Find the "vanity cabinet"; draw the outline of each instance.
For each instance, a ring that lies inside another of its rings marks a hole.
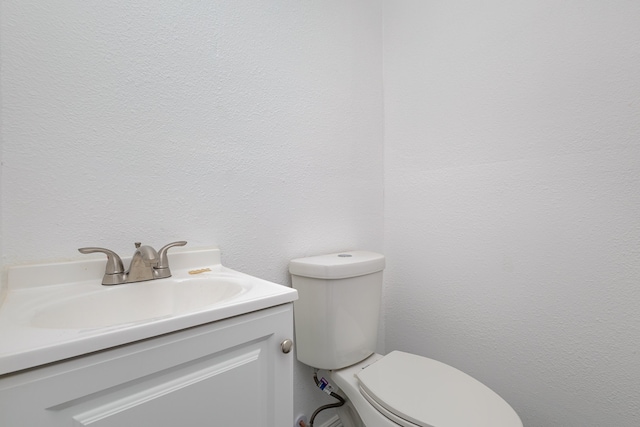
[[[82,427],[187,427],[216,426],[221,427],[242,426],[280,427],[291,424],[293,417],[293,352],[283,353],[281,342],[293,337],[292,303],[274,307],[179,331],[35,368],[0,376],[0,427]]]

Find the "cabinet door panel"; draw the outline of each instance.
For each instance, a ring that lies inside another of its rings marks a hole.
[[[290,423],[293,416],[292,353],[284,354],[280,349],[280,342],[293,336],[293,324],[291,303],[111,349],[70,360],[0,377],[0,426],[23,427],[155,427],[248,426],[279,427]]]
[[[264,357],[264,342],[227,354],[217,355],[197,364],[186,367],[170,373],[162,373],[130,387],[65,410],[69,414],[78,413],[70,417],[75,421],[74,427],[135,427],[148,425],[158,427],[217,425],[223,426],[242,425],[260,425],[265,415],[263,409],[267,384],[261,383],[261,371],[267,368]],[[78,409],[83,409],[89,407],[93,408],[79,413]]]

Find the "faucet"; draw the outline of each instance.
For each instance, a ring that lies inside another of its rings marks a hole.
[[[135,245],[136,249],[132,257],[129,268],[126,272],[121,259],[115,252],[108,249],[96,247],[90,247],[78,248],[79,252],[86,254],[99,252],[107,255],[107,262],[103,279],[102,284],[107,286],[114,285],[166,278],[171,276],[167,254],[168,250],[173,247],[186,245],[187,241],[177,241],[166,245],[157,252],[153,247],[136,242]]]

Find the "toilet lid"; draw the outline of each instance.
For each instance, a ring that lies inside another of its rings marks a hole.
[[[521,427],[522,423],[516,413],[501,397],[486,386],[465,373],[438,361],[407,353],[394,351],[356,374],[363,395],[374,406],[389,418],[402,425],[409,426],[436,427]]]

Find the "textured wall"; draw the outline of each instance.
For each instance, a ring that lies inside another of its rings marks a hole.
[[[79,257],[76,248],[89,245],[104,246],[130,257],[135,240],[158,246],[174,240],[188,240],[190,246],[219,245],[226,266],[288,285],[287,262],[294,257],[355,248],[382,249],[382,105],[381,8],[366,0],[294,1],[123,1],[96,2],[3,0],[1,4],[2,188],[3,265]],[[325,396],[312,387],[311,370],[298,365],[296,373],[296,411],[310,413]]]
[[[394,0],[385,2],[384,19],[385,119],[385,249],[387,257],[386,349],[401,348],[436,358],[467,371],[503,395],[520,414],[526,427],[634,427],[640,425],[640,122],[640,3],[629,1],[461,1]]]
[[[640,190],[639,116],[640,12],[635,2],[458,2],[393,0],[385,3],[386,252],[388,259],[386,298],[387,349],[401,348],[437,358],[469,372],[505,396],[530,427],[637,426],[640,422],[639,224]],[[356,247],[382,251],[382,105],[380,11],[376,3],[362,0],[310,2],[278,1],[47,2],[2,0],[0,8],[2,163],[0,208],[2,265],[74,257],[77,246],[101,244],[128,255],[136,239],[157,246],[172,240],[188,239],[191,246],[220,245],[225,265],[287,284],[286,263],[292,257]],[[296,412],[309,413],[319,401],[303,365],[296,366]]]

